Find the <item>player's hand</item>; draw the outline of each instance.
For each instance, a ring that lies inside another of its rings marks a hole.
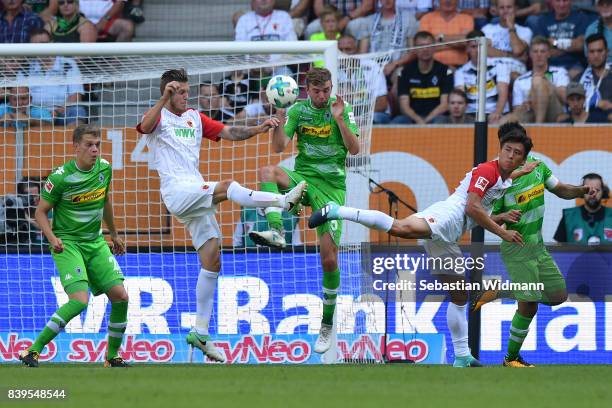
[[[63,252],[64,248],[63,243],[61,239],[56,237],[54,237],[50,240],[50,244],[55,253],[59,253]]]
[[[521,217],[521,211],[519,210],[510,210],[510,211],[500,214],[502,220],[506,223],[515,223],[519,221]]]
[[[271,117],[263,122],[260,126],[262,132],[267,132],[268,130],[277,128],[280,124],[281,122],[279,118],[275,117]]]
[[[345,104],[344,101],[340,95],[336,95],[336,99],[331,105],[331,110],[333,117],[337,120],[341,120],[343,117]]]
[[[509,242],[516,243],[522,246],[524,245],[523,237],[522,236],[518,231],[510,230],[505,230],[505,232],[501,238],[505,241]]]
[[[164,89],[163,98],[166,99],[170,99],[178,90],[180,86],[180,83],[176,81],[172,81],[168,83]]]
[[[111,235],[112,244],[111,248],[114,255],[121,255],[125,254],[126,251],[126,247],[124,241],[117,235]]]
[[[496,112],[492,113],[488,116],[488,122],[492,124],[494,124],[498,123],[501,118],[502,115]]]
[[[510,177],[514,179],[530,173],[542,162],[538,160],[537,161],[527,162],[519,169],[515,170]]]
[[[599,191],[600,190],[592,186],[583,186],[584,194],[585,195],[587,199],[595,198],[595,197]]]

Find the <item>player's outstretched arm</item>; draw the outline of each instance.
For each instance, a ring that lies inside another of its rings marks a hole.
[[[112,250],[115,255],[121,255],[125,253],[125,244],[121,238],[118,234],[115,227],[114,220],[113,210],[111,200],[107,197],[104,205],[103,214],[103,219],[109,231],[113,245]]]
[[[162,95],[158,101],[150,110],[146,112],[141,121],[137,129],[143,134],[149,134],[153,132],[157,123],[159,122],[161,115],[161,110],[165,105],[178,90],[180,85],[177,81],[172,81],[167,84]]]
[[[595,188],[588,186],[577,186],[566,184],[559,182],[554,188],[550,189],[551,192],[560,198],[565,199],[573,199],[582,197],[584,195],[594,196],[597,194],[597,190]]]
[[[466,209],[466,215],[472,218],[481,226],[487,230],[497,235],[505,241],[513,242],[523,244],[523,240],[521,234],[516,231],[511,230],[507,230],[498,225],[494,219],[490,217],[482,205],[480,196],[473,192],[469,192]]]
[[[355,134],[351,131],[344,120],[344,116],[345,104],[342,98],[338,94],[334,103],[333,101],[331,108],[332,114],[337,124],[342,136],[345,145],[347,149],[350,154],[355,155],[359,153],[360,148],[358,139]]]
[[[43,198],[41,198],[35,212],[35,218],[40,227],[41,230],[49,242],[51,246],[55,252],[62,252],[64,248],[62,240],[60,238],[56,237],[52,230],[51,224],[48,217],[48,214],[54,206]]]
[[[279,128],[280,123],[279,118],[273,117],[264,121],[261,125],[248,127],[242,126],[228,126],[224,127],[220,134],[221,138],[226,140],[235,141],[240,141],[248,139],[258,134],[264,133],[271,129],[275,129]]]

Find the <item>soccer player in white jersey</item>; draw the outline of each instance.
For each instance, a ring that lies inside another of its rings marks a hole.
[[[490,216],[494,201],[504,195],[504,190],[512,186],[512,179],[530,172],[537,164],[526,163],[520,170],[516,170],[525,160],[532,147],[532,141],[524,132],[513,130],[504,135],[500,141],[499,158],[479,165],[468,173],[452,195],[405,219],[397,220],[379,211],[365,210],[342,206],[331,202],[321,209],[313,213],[309,221],[309,227],[313,228],[330,220],[341,219],[359,223],[367,227],[385,231],[394,236],[410,239],[425,239],[425,249],[430,257],[445,259],[456,259],[463,256],[457,242],[463,234],[477,224],[497,235],[506,241],[522,244],[522,236],[516,231],[503,229]],[[458,367],[481,367],[480,362],[472,356],[468,344],[468,324],[466,316],[467,291],[463,290],[450,291],[450,300],[447,311],[447,322],[454,348],[455,360],[453,366]],[[432,269],[431,274],[441,275],[442,280],[447,283],[460,283],[465,280],[463,275],[452,269]]]
[[[220,230],[215,217],[216,204],[229,199],[244,207],[279,207],[291,212],[296,210],[306,187],[305,183],[301,183],[284,195],[250,190],[231,180],[216,182],[205,181],[199,170],[199,156],[202,139],[240,141],[277,127],[280,122],[275,118],[265,120],[260,126],[246,127],[226,126],[187,106],[189,90],[188,77],[184,69],[166,71],[161,77],[160,89],[161,95],[159,100],[143,117],[136,129],[147,137],[147,143],[152,157],[151,166],[157,170],[161,180],[161,193],[164,203],[170,212],[189,229],[194,247],[198,253],[201,265],[196,287],[196,298],[197,302],[195,328],[187,335],[187,343],[192,347],[198,348],[212,360],[223,362],[225,356],[210,342],[209,327],[220,264]]]

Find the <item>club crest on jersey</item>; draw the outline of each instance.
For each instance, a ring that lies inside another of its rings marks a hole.
[[[194,125],[193,121],[189,120],[187,120],[186,123],[191,129],[192,127],[193,129]]]
[[[98,175],[100,176],[98,177],[100,182],[103,183],[105,179],[104,173],[103,175],[102,173]]]
[[[480,176],[477,180],[475,184],[475,187],[484,192],[489,184],[489,180],[484,177]]]

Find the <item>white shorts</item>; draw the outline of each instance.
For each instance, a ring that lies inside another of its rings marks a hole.
[[[464,231],[465,219],[464,206],[451,201],[441,201],[433,204],[422,211],[413,215],[424,220],[428,223],[432,232],[431,240],[436,240],[450,242],[457,242],[461,237]]]
[[[221,238],[221,232],[215,216],[216,212],[216,206],[213,202],[213,195],[217,182],[184,182],[164,189],[162,195],[163,201],[170,213],[176,217],[178,221],[186,225],[191,235],[194,248],[197,250],[209,240],[215,238]]]

